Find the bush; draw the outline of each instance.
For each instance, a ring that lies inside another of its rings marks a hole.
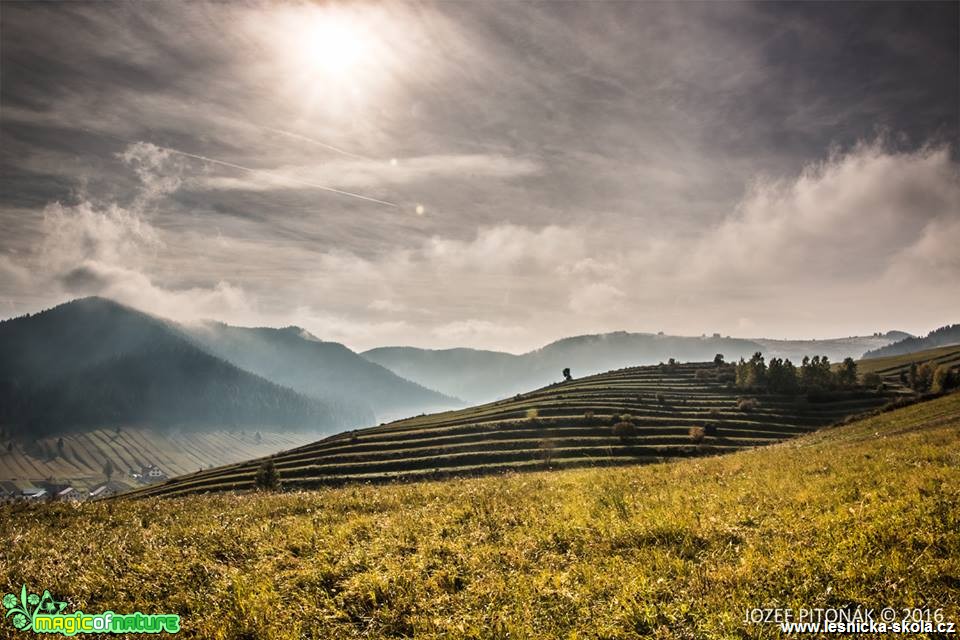
[[[739,398],[737,402],[737,408],[741,411],[748,412],[757,409],[759,405],[758,401],[754,398]]]
[[[935,393],[941,393],[951,388],[956,385],[955,375],[947,365],[939,365],[933,373],[931,387],[931,391]]]
[[[584,417],[586,420],[590,420],[594,419],[595,415],[594,411],[590,410],[589,410],[585,412]]]
[[[258,490],[265,491],[274,491],[279,490],[281,485],[279,474],[272,459],[267,459],[262,463],[258,469],[254,479],[255,486]]]
[[[541,458],[547,466],[551,465],[555,453],[556,445],[552,439],[548,438],[543,438],[539,444],[539,449]]]
[[[706,431],[704,427],[698,426],[692,426],[689,430],[689,436],[692,442],[696,444],[699,444],[703,442],[706,436]]]
[[[622,421],[613,425],[612,431],[615,436],[626,442],[636,434],[636,428],[632,422]]]
[[[882,378],[877,372],[871,372],[867,373],[863,376],[863,384],[865,387],[874,388],[880,386],[882,383]]]
[[[657,402],[660,404],[664,404],[666,399],[665,398],[664,394],[661,392],[657,392],[656,397]]]
[[[712,371],[704,369],[698,369],[695,373],[695,379],[699,381],[705,381],[715,376]]]
[[[526,411],[526,418],[530,420],[535,420],[538,416],[538,410],[535,408],[531,408]]]

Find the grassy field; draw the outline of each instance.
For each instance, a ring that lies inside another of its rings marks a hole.
[[[948,620],[960,621],[960,395],[955,394],[768,446],[721,456],[625,467],[540,472],[444,481],[357,486],[277,494],[230,494],[72,504],[9,506],[0,511],[0,584],[6,593],[26,584],[69,600],[70,610],[171,613],[182,615],[182,637],[209,640],[324,638],[779,638],[777,627],[744,623],[744,611],[753,607],[943,607]]]
[[[719,369],[711,363],[691,363],[668,366],[637,367],[586,377],[468,409],[415,417],[376,427],[340,434],[272,457],[286,486],[306,488],[351,482],[382,482],[400,479],[413,480],[454,475],[476,475],[515,470],[625,464],[727,452],[777,442],[879,407],[898,394],[892,391],[861,390],[840,393],[826,401],[809,402],[805,396],[752,395],[736,389],[726,378],[733,375],[729,368]],[[250,461],[195,473],[143,489],[138,495],[169,495],[251,488],[260,460]],[[613,424],[625,421],[633,425],[634,434],[626,438],[614,434]],[[692,438],[690,429],[699,427],[705,431],[702,439]]]
[[[118,431],[104,429],[63,436],[63,448],[58,448],[58,437],[45,438],[28,448],[19,442],[13,442],[10,452],[0,448],[0,479],[29,483],[47,480],[73,485],[76,489],[87,489],[106,480],[102,470],[108,459],[113,465],[115,482],[133,487],[136,483],[130,476],[130,470],[139,471],[143,465],[154,465],[169,476],[180,475],[218,464],[224,464],[264,455],[297,446],[316,439],[317,433],[279,433],[263,431],[257,439],[255,431],[243,432],[214,431],[193,433],[168,432],[130,427]]]
[[[954,369],[960,369],[960,345],[951,345],[908,354],[866,359],[858,361],[858,370],[861,374],[868,373],[876,373],[891,381],[896,381],[899,377],[900,373],[908,370],[911,364],[919,365],[928,362],[938,365],[946,365]]]

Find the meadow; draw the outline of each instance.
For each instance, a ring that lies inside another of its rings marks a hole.
[[[960,621],[960,395],[954,394],[760,448],[657,464],[520,473],[474,478],[340,487],[278,493],[228,493],[73,504],[4,506],[0,512],[0,585],[6,594],[26,583],[33,590],[48,589],[75,610],[180,614],[183,638],[236,640],[314,638],[772,638],[780,636],[777,626],[745,623],[745,610],[755,607],[942,607],[948,620]]]
[[[467,409],[420,416],[340,434],[269,457],[289,488],[311,488],[355,482],[386,482],[555,468],[629,464],[729,452],[781,441],[883,406],[904,393],[903,389],[855,389],[835,392],[809,402],[807,395],[760,393],[735,388],[731,366],[718,367],[711,362],[634,367],[576,379]],[[252,488],[261,458],[189,474],[139,491],[136,495],[176,495]]]

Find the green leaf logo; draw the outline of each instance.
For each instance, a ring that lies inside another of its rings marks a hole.
[[[21,588],[19,597],[12,593],[5,594],[2,599],[3,606],[6,610],[4,617],[9,618],[16,629],[23,631],[29,630],[33,627],[34,617],[38,614],[61,614],[67,606],[66,602],[55,600],[47,589],[41,595],[28,592],[25,583]]]

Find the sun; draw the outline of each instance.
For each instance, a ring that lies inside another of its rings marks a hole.
[[[344,12],[340,12],[330,9],[311,16],[301,34],[301,54],[307,66],[331,79],[340,79],[349,77],[363,72],[372,61],[375,45],[372,35],[366,26],[356,17]]]

